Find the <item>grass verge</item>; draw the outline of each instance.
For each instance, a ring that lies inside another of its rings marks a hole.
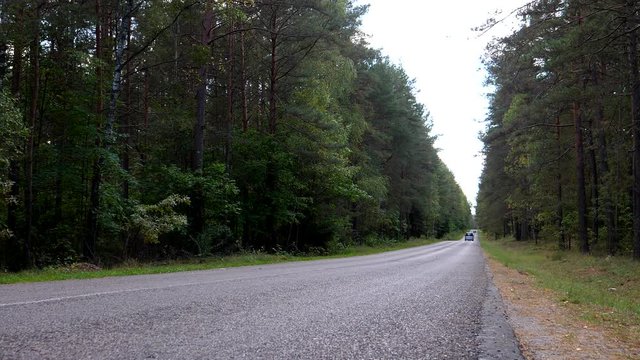
[[[492,240],[482,239],[482,247],[489,256],[503,264],[520,272],[532,275],[540,286],[555,291],[558,301],[575,307],[583,319],[595,324],[612,329],[620,336],[626,338],[640,336],[640,264],[630,259],[622,257],[600,257],[584,255],[574,252],[561,252],[545,245],[538,245],[528,242],[517,242],[510,239]]]
[[[270,254],[262,252],[246,252],[234,255],[219,257],[197,258],[185,260],[168,261],[161,263],[145,263],[129,262],[109,269],[89,270],[82,266],[73,266],[55,267],[38,270],[31,270],[14,273],[0,273],[0,284],[12,284],[16,283],[98,278],[113,276],[123,276],[191,271],[278,263],[296,261],[305,261],[367,255],[425,245],[441,241],[432,239],[412,239],[404,242],[381,242],[368,246],[355,246],[342,249],[334,254],[323,256],[295,255],[287,253]]]

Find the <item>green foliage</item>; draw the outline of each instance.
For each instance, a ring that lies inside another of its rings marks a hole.
[[[189,197],[173,194],[156,204],[148,205],[136,205],[133,210],[130,220],[129,230],[140,234],[146,243],[157,243],[160,235],[173,231],[184,229],[187,224],[187,216],[176,213],[175,208],[182,205],[191,203]]]
[[[535,1],[520,9],[521,23],[519,28],[507,37],[495,40],[489,47],[485,61],[489,74],[488,84],[494,85],[486,131],[483,135],[486,159],[479,189],[477,215],[478,221],[483,228],[497,235],[514,235],[518,240],[552,241],[564,250],[577,240],[580,223],[588,223],[588,243],[595,246],[595,252],[605,251],[611,254],[630,248],[632,229],[629,188],[632,188],[631,165],[632,156],[628,151],[634,141],[627,130],[631,122],[630,99],[623,90],[629,87],[628,75],[631,69],[627,55],[629,37],[622,19],[627,17],[628,8],[618,7],[613,11],[601,12],[597,9],[612,7],[614,2],[604,0],[590,3],[577,2]],[[578,190],[583,184],[587,193],[586,206],[579,204]],[[577,171],[579,158],[584,159],[584,170]],[[574,21],[581,14],[591,14],[583,20]],[[577,145],[579,137],[584,147],[582,153]],[[585,180],[579,183],[580,173],[584,173]]]
[[[41,12],[39,20],[19,2],[3,6],[2,44],[12,49],[0,67],[19,99],[11,99],[4,91],[0,98],[0,188],[3,195],[9,191],[8,163],[18,164],[13,199],[0,202],[1,269],[15,256],[33,258],[13,267],[61,265],[80,260],[91,260],[106,265],[132,259],[164,259],[258,250],[281,253],[331,254],[378,237],[390,242],[421,236],[442,236],[452,230],[469,227],[470,212],[467,201],[444,164],[438,159],[427,111],[417,101],[410,76],[361,40],[359,25],[367,6],[355,6],[351,0],[281,1],[277,6],[255,1],[194,2],[145,0],[130,14],[133,18],[125,67],[119,91],[112,87],[115,65],[112,53],[117,42],[111,24],[118,12],[98,14],[91,2],[62,2]],[[30,109],[30,90],[34,88],[32,46],[35,34],[39,37],[40,95],[33,126],[36,131],[32,148],[27,147],[24,119],[17,109]],[[104,139],[111,95],[117,95],[112,139]],[[210,44],[202,44],[203,17],[209,11],[215,21]],[[196,118],[205,119],[203,140],[195,146]],[[204,170],[193,164],[194,154],[203,142]],[[205,101],[198,103],[196,86],[205,81]],[[28,185],[34,195],[31,204],[25,204]],[[96,44],[97,29],[103,29],[101,44]],[[24,167],[33,165],[33,177]]]
[[[237,162],[233,168],[243,200],[243,208],[251,211],[243,211],[242,222],[244,228],[246,245],[250,247],[261,247],[258,239],[272,236],[292,225],[299,223],[304,216],[304,212],[312,201],[309,197],[303,196],[306,184],[296,176],[294,155],[287,152],[282,141],[277,141],[270,135],[252,131],[245,134],[239,139],[235,152]],[[277,241],[270,244],[269,251],[277,245]]]
[[[22,116],[14,100],[8,95],[4,89],[0,89],[0,134],[2,134],[2,140],[0,143],[0,200],[0,209],[4,208],[10,203],[16,203],[18,199],[8,197],[9,191],[14,182],[6,176],[10,161],[18,159],[21,152],[23,142],[28,132],[27,128],[23,125]],[[0,241],[7,239],[12,235],[11,231],[4,225],[4,217],[0,221]]]
[[[357,246],[347,247],[340,243],[340,248],[335,251],[328,251],[323,248],[310,249],[307,254],[295,255],[284,253],[276,254],[254,251],[241,251],[235,254],[226,256],[219,256],[171,261],[163,261],[159,263],[142,263],[130,260],[111,268],[89,270],[77,263],[61,266],[52,266],[39,270],[30,270],[14,273],[0,272],[0,284],[13,284],[18,283],[98,278],[117,276],[124,276],[205,270],[245,266],[252,266],[285,262],[317,260],[321,257],[341,258],[346,257],[368,255],[384,252],[431,244],[437,242],[432,239],[412,239],[405,242],[380,242],[375,247]]]
[[[8,95],[3,88],[0,92],[0,132],[3,136],[3,140],[0,146],[0,168],[3,177],[11,159],[16,159],[21,152],[22,144],[27,134],[27,129],[24,125],[22,115],[14,99]],[[0,180],[7,180],[1,177]]]
[[[609,326],[618,323],[617,327],[628,329],[630,324],[640,324],[640,308],[637,301],[640,291],[635,274],[640,270],[638,263],[623,257],[586,257],[576,252],[561,252],[548,246],[536,246],[531,243],[517,242],[510,238],[505,238],[498,241],[489,241],[483,237],[481,244],[483,248],[491,257],[505,265],[534,277],[539,285],[552,291],[553,297],[558,301],[581,304],[580,312],[585,319],[598,323],[605,323]]]
[[[421,105],[416,102],[411,82],[402,69],[389,63],[386,59],[376,58],[371,65],[363,70],[360,75],[364,94],[360,106],[367,109],[368,126],[364,132],[362,142],[366,150],[357,159],[363,174],[357,179],[370,197],[355,209],[364,216],[356,223],[368,226],[358,229],[362,236],[378,231],[387,236],[404,237],[425,235],[430,236],[442,236],[450,231],[469,227],[470,210],[459,187],[439,158],[433,146],[434,138],[429,135],[430,128],[428,116]],[[441,204],[455,204],[453,210],[444,213]],[[464,203],[459,213],[456,205]]]
[[[236,236],[232,229],[241,210],[238,198],[239,191],[234,180],[229,177],[222,164],[215,163],[206,167],[201,175],[195,174],[189,171],[184,171],[174,166],[160,166],[156,168],[150,168],[143,182],[143,187],[147,189],[154,189],[145,195],[146,201],[162,203],[162,198],[170,199],[176,196],[180,199],[190,199],[197,192],[205,204],[204,220],[205,226],[201,232],[194,233],[193,231],[183,235],[190,237],[197,248],[196,250],[199,255],[206,255],[213,251],[224,250],[227,246],[235,244]],[[184,205],[192,202],[180,202],[173,205],[181,212],[187,215],[173,214],[177,217],[188,219],[190,215]],[[157,236],[153,242],[159,241]]]

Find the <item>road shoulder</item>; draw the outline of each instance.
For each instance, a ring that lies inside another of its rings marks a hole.
[[[526,359],[626,359],[640,358],[640,350],[617,340],[614,334],[606,329],[600,328],[580,318],[580,310],[571,304],[560,301],[560,297],[551,290],[540,288],[533,277],[505,266],[487,256],[487,261],[493,281],[503,300],[509,321],[518,339],[523,354]]]
[[[485,270],[489,278],[486,295],[483,305],[481,317],[482,324],[481,331],[478,337],[480,352],[479,359],[492,359],[519,360],[523,359],[523,357],[513,330],[511,326],[508,322],[504,304],[498,290],[491,279],[491,271],[487,265]]]

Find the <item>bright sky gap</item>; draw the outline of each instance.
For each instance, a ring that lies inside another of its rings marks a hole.
[[[481,60],[486,45],[493,37],[506,35],[512,31],[516,19],[512,16],[482,36],[471,29],[483,25],[490,17],[501,19],[508,16],[513,10],[527,2],[522,0],[497,0],[449,2],[433,2],[421,0],[359,0],[355,4],[370,4],[369,11],[363,18],[362,30],[369,35],[368,40],[372,47],[379,49],[393,61],[403,67],[410,78],[415,78],[416,99],[427,107],[433,123],[433,134],[438,136],[436,143],[441,158],[452,172],[474,209],[478,187],[478,180],[483,167],[482,144],[478,137],[483,128],[488,106],[487,94],[491,90],[483,86],[486,76]]]

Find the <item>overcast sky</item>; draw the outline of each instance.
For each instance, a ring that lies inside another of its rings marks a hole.
[[[515,20],[510,20],[481,36],[471,29],[484,24],[489,17],[501,18],[528,1],[524,0],[473,0],[451,1],[416,0],[358,0],[355,4],[370,4],[369,12],[363,17],[362,30],[369,35],[369,42],[373,48],[378,48],[395,63],[403,67],[410,78],[415,78],[418,101],[426,106],[433,122],[433,134],[438,135],[436,143],[441,158],[453,173],[469,201],[475,206],[478,184],[483,164],[482,144],[477,137],[484,127],[488,103],[486,93],[490,90],[482,86],[486,76],[480,60],[487,43],[495,36],[503,36],[513,31]],[[494,16],[497,9],[503,15]]]

